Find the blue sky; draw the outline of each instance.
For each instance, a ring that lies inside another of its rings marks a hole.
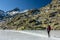
[[[50,0],[0,0],[0,9],[6,11],[13,9],[17,7],[22,10],[29,9],[37,8],[41,8],[41,7],[46,5],[52,1]]]

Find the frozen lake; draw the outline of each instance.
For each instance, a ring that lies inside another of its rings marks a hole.
[[[52,31],[51,32],[51,37],[49,39],[46,31],[47,30],[40,30],[42,31],[38,30],[34,30],[30,31],[32,30],[27,31],[29,30],[21,31],[9,30],[0,30],[0,40],[60,40],[60,30],[56,31],[58,30]]]

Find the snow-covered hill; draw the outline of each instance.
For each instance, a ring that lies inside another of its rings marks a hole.
[[[42,30],[41,31],[39,30],[34,30],[36,31],[32,30],[28,31],[29,30],[25,31],[27,30],[23,31],[19,31],[11,30],[0,30],[0,40],[60,40],[60,33],[59,35],[60,31],[60,30],[58,31],[51,31],[51,37],[49,37],[51,38],[47,37],[47,35],[46,31]],[[59,33],[58,34],[58,32],[59,32]],[[57,36],[57,37],[56,38],[56,36]]]

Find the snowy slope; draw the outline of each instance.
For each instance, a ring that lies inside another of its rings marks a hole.
[[[60,38],[54,37],[53,34],[51,35],[53,36],[49,38],[48,36],[47,38],[46,31],[20,31],[8,30],[2,31],[4,30],[0,30],[0,40],[60,40]],[[54,32],[51,33],[56,33],[58,32],[58,31]],[[57,34],[54,36],[59,35]],[[42,32],[43,34],[41,34]],[[44,33],[44,32],[45,32],[46,33]]]

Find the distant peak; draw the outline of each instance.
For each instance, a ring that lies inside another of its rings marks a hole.
[[[16,8],[13,9],[13,11],[20,11],[20,9],[16,7]]]

